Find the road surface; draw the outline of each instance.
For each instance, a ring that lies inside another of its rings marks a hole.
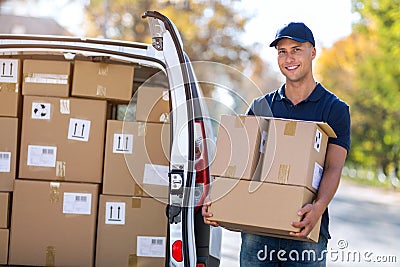
[[[367,267],[391,267],[400,266],[400,192],[395,192],[367,187],[358,186],[346,181],[342,181],[337,193],[329,207],[330,211],[330,230],[332,237],[328,244],[327,257],[327,266],[338,267],[350,267],[354,266]],[[223,230],[222,246],[221,251],[221,267],[239,267],[238,259],[241,241],[239,233]]]

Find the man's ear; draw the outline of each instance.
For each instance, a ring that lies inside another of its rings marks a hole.
[[[313,45],[312,50],[312,59],[314,60],[316,56],[316,49]]]

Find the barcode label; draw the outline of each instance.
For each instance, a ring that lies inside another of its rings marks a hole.
[[[64,193],[63,204],[63,213],[68,214],[83,214],[90,215],[91,213],[91,196],[93,195],[86,193],[72,193],[66,192]]]
[[[75,201],[80,202],[87,202],[87,196],[77,195],[75,197]]]
[[[55,167],[56,165],[56,157],[57,147],[47,146],[41,146],[29,145],[28,148],[27,165],[30,166],[51,167]]]
[[[137,239],[137,256],[142,257],[165,257],[165,253],[166,239],[165,237],[143,236],[138,236]]]
[[[10,172],[11,168],[11,152],[0,152],[0,172]]]

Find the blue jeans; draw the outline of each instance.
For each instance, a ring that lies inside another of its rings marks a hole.
[[[318,243],[306,241],[301,241],[279,238],[242,233],[242,242],[240,254],[240,266],[245,267],[259,267],[263,266],[276,267],[326,267],[327,239],[322,235],[319,236],[319,241]]]

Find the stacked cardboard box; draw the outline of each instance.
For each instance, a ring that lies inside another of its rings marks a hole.
[[[165,212],[168,194],[170,127],[168,122],[169,104],[165,105],[166,100],[161,98],[166,91],[159,88],[145,87],[140,87],[137,93],[136,116],[136,121],[127,121],[107,120],[107,127],[104,163],[103,190],[100,197],[96,252],[96,266],[141,266],[164,266],[167,229],[167,219]]]
[[[211,190],[213,220],[217,221],[221,226],[259,234],[304,240],[318,241],[320,220],[306,239],[289,236],[289,232],[296,232],[300,230],[291,226],[291,222],[302,220],[296,214],[299,209],[314,200],[322,174],[328,138],[335,136],[333,130],[325,123],[247,116],[222,115],[217,140],[216,156],[211,169],[211,174],[216,177]],[[226,157],[228,151],[231,157]]]
[[[21,61],[17,58],[8,58],[2,57],[0,60],[0,265],[8,263],[9,238],[10,230],[9,220],[11,209],[10,203],[14,186],[14,182],[17,175],[19,134],[22,96],[21,95]]]
[[[14,265],[49,266],[92,266],[94,259],[97,212],[98,190],[99,185],[86,183],[57,182],[16,179],[15,185],[11,225],[9,264]]]
[[[95,255],[98,213],[98,202],[103,179],[104,147],[107,120],[111,115],[107,108],[115,103],[128,103],[132,97],[133,66],[110,63],[68,61],[58,58],[42,57],[38,59],[1,59],[6,67],[3,73],[12,73],[6,77],[0,77],[0,116],[12,116],[16,118],[0,118],[0,187],[0,191],[12,191],[7,199],[11,204],[12,212],[7,211],[11,221],[4,229],[3,199],[0,208],[0,264],[47,266],[93,266],[95,262]],[[23,97],[23,106],[19,105]],[[23,124],[18,127],[18,122]]]

